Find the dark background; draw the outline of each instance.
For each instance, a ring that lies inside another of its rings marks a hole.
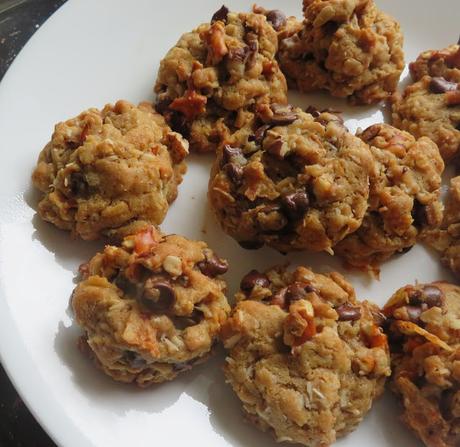
[[[31,36],[51,14],[67,0],[0,0],[0,81],[17,54]],[[11,384],[0,363],[0,447],[54,447],[55,445],[41,428],[27,409]]]

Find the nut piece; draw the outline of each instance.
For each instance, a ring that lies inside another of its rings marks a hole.
[[[170,274],[171,276],[176,277],[180,276],[182,273],[182,262],[180,258],[176,256],[168,255],[164,260],[163,262],[163,266],[164,270]]]

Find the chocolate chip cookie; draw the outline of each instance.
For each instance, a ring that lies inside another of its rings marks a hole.
[[[393,125],[411,133],[416,137],[426,136],[432,139],[438,146],[445,161],[449,161],[458,155],[460,144],[460,45],[454,45],[439,51],[432,50],[422,53],[415,62],[410,64],[410,71],[415,83],[408,86],[402,94],[396,93],[392,99],[392,115]]]
[[[327,112],[311,114],[289,106],[271,105],[258,116],[257,130],[246,138],[234,139],[219,149],[211,173],[208,192],[210,204],[224,231],[234,238],[245,248],[257,248],[266,244],[282,252],[288,252],[296,250],[331,251],[334,245],[359,227],[366,211],[369,188],[369,176],[375,164],[368,146],[363,141],[349,133],[338,116]]]
[[[91,240],[106,236],[115,238],[132,228],[149,222],[158,224],[162,222],[168,210],[169,204],[175,200],[178,187],[186,170],[184,159],[188,152],[188,142],[179,134],[171,131],[160,114],[155,113],[150,104],[142,103],[137,107],[125,101],[119,101],[114,105],[107,105],[102,110],[90,109],[67,121],[57,124],[51,140],[42,151],[32,176],[33,184],[44,194],[38,205],[38,213],[45,220],[64,230],[70,230],[73,236]]]
[[[443,78],[448,81],[460,83],[460,45],[456,44],[441,50],[429,50],[421,53],[415,62],[409,63],[410,73],[414,81],[418,81],[427,75],[434,78]]]
[[[133,382],[142,387],[174,378],[181,372],[206,359],[215,343],[222,324],[226,319],[230,310],[225,294],[225,283],[220,277],[228,268],[227,262],[219,258],[204,242],[192,241],[177,235],[165,236],[153,227],[149,226],[136,233],[125,238],[120,246],[108,246],[80,268],[83,277],[73,293],[72,304],[77,322],[86,331],[81,344],[101,369],[115,380],[123,382]]]
[[[240,292],[235,295],[238,303],[223,328],[222,335],[225,346],[229,351],[224,368],[225,376],[242,402],[247,418],[263,430],[268,431],[279,441],[295,442],[310,447],[324,447],[356,428],[370,408],[373,402],[383,391],[385,380],[390,374],[390,361],[387,339],[379,325],[381,320],[377,307],[370,303],[358,301],[351,285],[338,273],[316,274],[303,266],[291,272],[279,267],[263,273],[252,271],[242,279]]]
[[[398,290],[384,307],[384,312],[388,318],[388,330],[393,366],[392,388],[401,399],[404,410],[402,419],[428,447],[457,447],[460,443],[460,287],[442,281],[425,285],[407,286]]]
[[[254,111],[258,105],[272,102],[287,103],[287,90],[286,81],[275,58],[278,47],[277,33],[262,14],[229,12],[225,5],[212,16],[211,23],[202,24],[192,32],[184,34],[161,62],[155,89],[157,96],[157,110],[164,115],[170,126],[189,140],[192,150],[199,152],[215,151],[217,145],[243,126],[243,116],[246,111]]]
[[[305,19],[302,30],[281,42],[278,56],[283,71],[291,85],[301,91],[308,92],[319,90],[328,90],[333,96],[349,98],[353,103],[364,104],[375,103],[385,99],[396,90],[400,75],[404,67],[403,36],[397,21],[377,8],[372,0],[303,0]]]
[[[439,200],[441,181],[444,164],[437,147],[429,138],[423,137],[417,140],[412,135],[386,124],[375,124],[357,135],[369,145],[375,160],[375,170],[370,179],[369,207],[360,228],[340,242],[334,249],[335,253],[345,259],[348,265],[378,274],[380,264],[396,253],[401,253],[413,246],[421,234],[439,225],[442,219],[442,206]]]
[[[451,269],[454,274],[460,277],[460,176],[450,179],[450,186],[443,215],[443,221],[439,228],[433,229],[426,233],[423,239],[427,244],[439,252],[441,256],[441,262],[447,267]]]

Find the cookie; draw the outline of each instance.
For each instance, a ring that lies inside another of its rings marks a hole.
[[[241,290],[236,296],[238,303],[222,329],[223,345],[229,350],[224,367],[225,376],[242,402],[246,417],[264,431],[269,431],[279,441],[295,442],[310,447],[328,446],[338,438],[354,430],[369,410],[374,400],[383,392],[385,380],[390,374],[390,361],[387,340],[377,322],[379,318],[378,308],[370,303],[358,301],[351,285],[338,273],[316,274],[302,266],[291,272],[279,267],[262,274],[253,270],[241,280]]]
[[[234,238],[245,248],[257,248],[266,244],[284,253],[297,250],[331,251],[334,245],[349,234],[358,229],[366,212],[369,189],[369,174],[375,166],[369,148],[363,141],[349,133],[337,116],[327,112],[312,115],[290,106],[274,105],[258,117],[260,125],[256,131],[246,139],[234,140],[219,149],[211,173],[208,194],[211,207],[225,232]]]
[[[450,179],[450,186],[443,215],[443,221],[439,228],[433,229],[426,233],[423,239],[426,243],[440,253],[442,264],[451,269],[456,276],[460,277],[460,176]]]
[[[396,90],[400,75],[404,67],[403,36],[397,21],[377,8],[372,0],[303,0],[305,18],[302,30],[281,42],[278,56],[281,67],[291,85],[301,91],[308,92],[319,90],[327,90],[335,97],[348,97],[351,102],[359,104],[373,104],[385,99]]]
[[[448,81],[460,83],[460,44],[453,45],[441,50],[429,50],[420,54],[416,61],[409,64],[410,72],[413,80],[416,81],[421,80],[424,76],[428,76],[436,78],[443,78]]]
[[[376,124],[371,126],[357,136],[369,145],[375,160],[375,171],[370,179],[369,207],[360,228],[342,241],[334,248],[334,252],[343,258],[349,266],[378,273],[380,264],[395,254],[404,252],[414,245],[422,233],[439,225],[442,219],[442,206],[439,200],[441,181],[444,164],[437,147],[429,138],[423,137],[417,140],[412,135],[386,124]]]
[[[400,397],[404,410],[402,418],[406,425],[429,447],[457,447],[460,443],[460,339],[459,335],[460,321],[460,287],[442,281],[425,285],[407,286],[398,290],[384,307],[384,312],[388,318],[388,332],[392,357],[393,374],[391,383],[393,391]]]
[[[142,387],[171,379],[206,359],[216,341],[222,324],[231,311],[225,295],[225,283],[220,277],[227,269],[228,265],[226,261],[217,257],[204,242],[190,240],[178,235],[164,235],[150,226],[125,238],[120,246],[108,246],[80,268],[83,278],[72,294],[72,304],[77,322],[85,331],[82,344],[98,366],[108,375],[118,381],[137,384]]]
[[[155,87],[157,95],[157,110],[164,115],[171,127],[188,139],[192,150],[199,152],[211,152],[241,126],[241,115],[246,111],[254,111],[258,105],[272,102],[287,103],[287,90],[286,81],[275,58],[278,46],[277,33],[262,14],[229,12],[224,5],[220,10],[215,13],[210,23],[202,24],[192,32],[184,34],[161,62]]]
[[[424,76],[421,80],[406,87],[403,94],[397,93],[392,97],[392,125],[409,132],[417,138],[425,136],[433,140],[438,146],[443,159],[447,162],[457,156],[460,146],[460,84],[437,77]]]
[[[169,206],[176,199],[178,187],[186,170],[184,159],[188,152],[188,142],[169,128],[161,115],[155,113],[149,104],[143,103],[137,107],[125,101],[118,101],[114,106],[106,105],[102,110],[92,109],[85,111],[75,118],[57,124],[51,140],[41,152],[32,177],[33,185],[43,193],[38,206],[38,212],[41,217],[61,229],[71,231],[72,235],[87,240],[92,240],[107,236],[116,238],[121,234],[147,222],[158,224],[163,221]]]

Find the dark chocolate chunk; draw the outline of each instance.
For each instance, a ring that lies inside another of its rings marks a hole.
[[[226,23],[229,10],[225,5],[222,5],[222,6],[219,10],[214,13],[211,19],[211,23],[213,23],[217,21],[221,21],[225,23]]]
[[[261,273],[256,270],[252,270],[246,275],[245,275],[241,281],[240,286],[241,290],[245,292],[250,292],[257,285],[261,287],[267,288],[269,286],[270,282],[265,274]]]
[[[309,205],[309,199],[307,193],[303,191],[292,193],[281,196],[281,203],[284,209],[290,218],[295,219],[299,217],[308,209]]]
[[[458,89],[458,85],[457,83],[451,82],[442,77],[433,77],[430,82],[430,88],[431,92],[439,94],[445,93],[450,91],[454,91]]]
[[[270,10],[266,15],[267,19],[272,25],[275,30],[278,31],[286,24],[286,16],[282,11],[278,10]]]
[[[214,253],[210,256],[205,252],[205,259],[197,264],[198,267],[203,274],[212,278],[223,274],[227,272],[228,268],[228,263],[226,260],[218,258]]]
[[[352,306],[348,304],[343,304],[341,305],[335,309],[337,312],[339,316],[339,321],[352,321],[359,320],[361,317],[361,311],[359,307]]]

